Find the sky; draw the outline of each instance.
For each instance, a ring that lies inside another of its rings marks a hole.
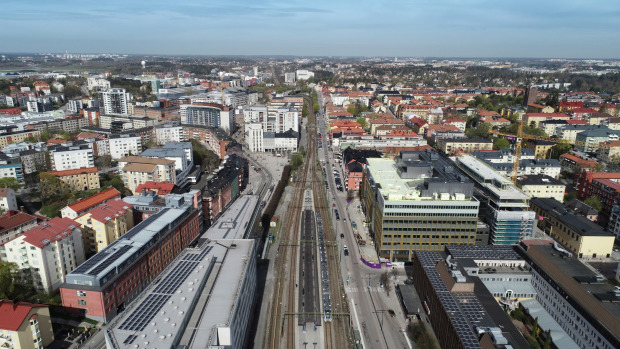
[[[39,53],[54,52],[189,55],[271,55],[424,57],[530,57],[553,58],[620,58],[620,0],[330,0],[303,1],[243,0],[147,0],[104,0],[100,1],[68,0],[28,0],[3,2],[0,13],[0,26],[3,30],[0,52],[26,52]]]

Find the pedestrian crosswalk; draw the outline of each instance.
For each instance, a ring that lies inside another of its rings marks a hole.
[[[345,289],[346,293],[350,293],[367,292],[370,290],[370,292],[381,292],[383,289],[381,287],[377,286],[373,287],[371,286],[369,290],[367,287],[345,287]]]

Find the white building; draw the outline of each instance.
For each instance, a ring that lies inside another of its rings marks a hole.
[[[257,123],[246,124],[246,132],[245,139],[246,137],[246,142],[251,152],[264,152],[263,137],[263,128],[261,124]]]
[[[177,180],[176,184],[180,187],[185,186],[188,182],[188,178],[190,174],[194,169],[192,146],[191,142],[173,142],[165,144],[161,149],[150,148],[146,150],[139,155],[143,157],[156,158],[171,160],[175,161],[176,180]]]
[[[116,88],[108,89],[103,90],[99,91],[99,97],[101,114],[129,114],[128,103],[131,100],[129,92],[128,94],[125,89]]]
[[[314,72],[313,72],[306,70],[297,70],[296,72],[296,76],[297,80],[307,80],[314,77]]]
[[[18,205],[17,205],[15,192],[13,189],[9,188],[0,188],[0,210],[4,212],[6,212],[10,210],[16,210],[18,209]]]
[[[296,82],[296,74],[293,72],[289,72],[284,74],[285,82],[286,83],[292,84]]]
[[[67,100],[67,110],[69,113],[74,114],[79,113],[79,111],[83,109],[83,105],[82,100],[81,98],[76,98],[72,99]]]
[[[185,104],[180,106],[181,124],[196,125],[219,128],[222,129],[229,134],[234,126],[234,110],[233,112],[227,107],[223,107],[220,105],[205,106],[207,105],[193,105]]]
[[[96,77],[89,77],[91,78],[87,78],[87,86],[89,90],[109,89],[111,86],[109,81],[105,79]]]
[[[179,142],[185,139],[183,127],[182,126],[178,126],[164,125],[164,127],[156,128],[154,129],[155,137],[155,143],[159,145],[165,144],[169,142]]]
[[[111,135],[108,140],[109,148],[109,154],[113,160],[117,160],[121,158],[126,156],[135,155],[139,154],[142,150],[142,146],[141,137],[136,135],[128,134],[120,134],[116,135]]]
[[[1,257],[3,261],[16,263],[22,271],[27,270],[33,276],[36,287],[46,291],[52,291],[58,288],[65,280],[65,276],[73,270],[85,260],[81,231],[78,223],[68,218],[57,217],[42,223],[0,246]]]
[[[293,130],[295,132],[299,132],[299,113],[297,109],[291,104],[288,103],[283,106],[277,109],[275,122],[276,120],[275,131],[277,133],[283,133],[289,130]]]
[[[254,105],[256,106],[251,106],[243,109],[244,121],[246,124],[251,123],[262,123],[266,121],[268,116],[268,107],[260,105]]]
[[[94,157],[93,144],[81,144],[77,145],[61,146],[53,147],[49,147],[49,154],[53,171],[62,171],[72,169],[76,169],[84,167],[94,167]]]

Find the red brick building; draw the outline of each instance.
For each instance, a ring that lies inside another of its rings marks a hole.
[[[610,173],[585,171],[580,174],[577,188],[578,192],[578,198],[583,201],[592,196],[596,197],[602,202],[602,209],[599,213],[599,224],[606,224],[610,216],[613,205],[620,203],[620,173]]]
[[[136,297],[188,246],[199,236],[202,230],[202,204],[191,191],[187,194],[166,196],[166,206],[153,207],[160,210],[132,229],[67,275],[65,283],[61,286],[60,291],[63,306],[70,311],[84,314],[99,321],[108,322]]]

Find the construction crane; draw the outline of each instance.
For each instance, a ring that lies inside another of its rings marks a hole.
[[[518,173],[520,162],[522,147],[521,141],[526,140],[541,140],[555,143],[559,143],[564,141],[568,144],[592,148],[609,149],[609,145],[604,143],[595,144],[582,142],[580,141],[566,142],[565,140],[554,138],[523,134],[523,121],[520,115],[518,118],[518,127],[516,135],[507,133],[500,132],[496,130],[489,130],[488,133],[500,136],[516,137],[515,144],[515,151],[513,159],[513,167],[511,175],[511,179],[516,186],[517,183]]]

